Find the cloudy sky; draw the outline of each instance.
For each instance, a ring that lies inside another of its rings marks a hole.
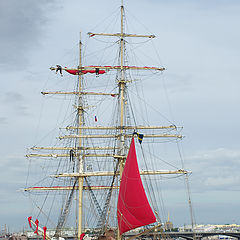
[[[126,13],[134,19],[143,24],[143,32],[136,27],[138,33],[145,33],[146,29],[157,36],[154,45],[158,50],[161,62],[167,69],[164,75],[169,100],[171,108],[170,117],[179,125],[184,126],[183,132],[186,137],[183,142],[185,166],[193,172],[190,181],[194,211],[197,223],[213,223],[217,224],[232,223],[240,223],[240,218],[238,213],[240,198],[240,179],[239,175],[240,163],[239,134],[240,129],[239,125],[240,119],[239,107],[240,101],[239,90],[240,34],[239,30],[240,18],[240,2],[236,0],[205,0],[201,1],[191,0],[172,0],[168,1],[158,0],[131,0],[126,2]],[[64,58],[66,63],[72,50],[77,49],[80,30],[85,41],[87,32],[96,29],[101,30],[101,20],[105,24],[106,17],[119,10],[120,1],[103,0],[100,2],[95,0],[83,1],[26,0],[0,1],[0,77],[1,81],[0,100],[1,157],[0,164],[2,172],[0,178],[0,231],[5,223],[13,230],[19,230],[24,226],[29,207],[26,198],[16,190],[25,186],[28,166],[28,161],[23,157],[26,153],[26,148],[32,146],[40,137],[38,126],[40,121],[39,116],[42,105],[40,92],[45,89],[46,79],[50,73],[48,68]],[[45,120],[46,126],[51,124],[43,118],[41,127]],[[154,107],[158,108],[157,100]],[[179,220],[176,225],[182,225]]]

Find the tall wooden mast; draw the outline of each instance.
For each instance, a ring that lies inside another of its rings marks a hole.
[[[124,50],[125,44],[124,35],[124,11],[123,0],[122,0],[121,9],[121,27],[120,46],[120,50],[121,56],[120,54],[121,66],[121,70],[120,68],[121,74],[120,79],[118,84],[119,84],[120,105],[120,133],[119,152],[120,154],[119,155],[123,156],[125,155],[124,151],[125,139],[123,135],[124,118],[125,114],[124,102],[125,84],[125,69],[123,69],[124,61]],[[124,163],[126,159],[127,158],[120,158],[117,160],[121,163],[119,164],[120,176],[120,182],[121,180],[122,174],[124,167]],[[118,227],[117,234],[117,240],[120,240],[121,238],[120,232]]]
[[[80,176],[78,178],[78,186],[79,190],[78,199],[78,239],[80,239],[80,236],[82,232],[82,209],[83,203],[82,205],[83,199],[83,183],[84,179],[83,176]],[[81,93],[83,89],[82,88],[82,74],[79,74],[78,77],[78,87],[79,93],[77,110],[78,114],[78,124],[79,128],[78,131],[78,135],[82,135],[82,131],[83,131],[81,127],[83,126],[83,104],[82,97]],[[79,150],[78,154],[79,168],[78,170],[80,175],[83,173],[83,166],[84,162],[83,160],[84,156],[81,154],[80,154],[82,146],[82,143],[83,139],[81,138],[79,138]],[[80,34],[79,51],[79,71],[82,67],[82,47],[81,36]]]
[[[121,11],[121,27],[120,46],[120,62],[121,66],[120,73],[121,71],[120,79],[118,83],[119,85],[120,105],[120,135],[119,152],[121,156],[124,156],[125,155],[124,151],[124,147],[125,139],[123,135],[124,118],[125,114],[124,103],[125,84],[125,69],[123,69],[124,61],[124,48],[125,42],[123,32],[124,34],[124,25],[123,20],[124,9],[123,2],[122,0]],[[122,174],[125,159],[121,158],[120,161],[120,179]]]

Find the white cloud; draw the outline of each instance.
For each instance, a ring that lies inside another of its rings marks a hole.
[[[236,184],[239,185],[240,181],[240,177],[238,176],[224,176],[222,177],[207,177],[204,183],[207,186],[214,187],[212,188],[219,187],[217,188],[222,187],[226,190],[226,187],[230,186],[232,187],[236,185]]]
[[[193,191],[203,191],[203,192],[215,190],[233,191],[240,188],[240,179],[239,175],[240,163],[240,151],[238,150],[222,148],[212,149],[214,150],[202,151],[197,153],[187,158],[187,163],[188,167],[192,170],[193,174],[191,177],[191,181],[193,186]]]

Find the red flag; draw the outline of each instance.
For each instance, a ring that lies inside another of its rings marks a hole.
[[[33,232],[36,233],[38,236],[38,226],[39,222],[37,218],[35,222],[36,226],[36,230]]]
[[[43,227],[44,235],[44,240],[46,239],[46,233],[47,227],[45,226]]]
[[[135,148],[134,137],[132,139],[130,147],[126,161],[122,176],[119,193],[118,200],[117,213],[119,230],[121,235],[125,232],[134,229],[138,227],[147,225],[156,222],[156,218],[151,208],[144,190],[139,171],[136,154]]]
[[[32,228],[31,222],[32,216],[31,216],[27,218],[29,219],[28,220],[30,228]]]

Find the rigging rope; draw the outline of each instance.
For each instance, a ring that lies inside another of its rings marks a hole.
[[[84,177],[86,182],[89,189],[89,192],[94,202],[97,209],[98,213],[101,219],[103,216],[103,212],[100,206],[94,193],[88,180],[87,181],[87,177]]]
[[[61,231],[63,227],[65,222],[66,222],[67,216],[69,212],[69,208],[71,204],[75,188],[75,186],[77,182],[77,178],[76,178],[72,189],[70,193],[69,197],[64,208],[64,210],[61,214],[58,222],[54,236],[55,237],[59,237],[61,233]]]
[[[106,221],[106,218],[107,212],[109,208],[110,200],[112,195],[113,187],[117,173],[118,168],[119,164],[119,161],[118,161],[115,168],[114,173],[110,187],[110,188],[108,192],[106,200],[104,206],[103,210],[103,214],[101,218],[100,218],[98,222],[97,227],[101,227],[101,231],[104,232],[105,225]]]

